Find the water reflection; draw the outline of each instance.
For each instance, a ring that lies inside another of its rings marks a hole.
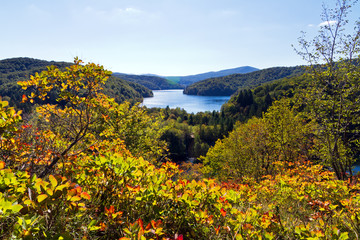
[[[149,108],[155,107],[164,108],[168,106],[171,108],[176,108],[178,107],[184,109],[189,113],[195,113],[209,111],[219,111],[221,107],[224,103],[230,99],[230,96],[201,96],[187,95],[183,94],[183,90],[153,90],[154,97],[148,98],[144,98],[143,105]]]

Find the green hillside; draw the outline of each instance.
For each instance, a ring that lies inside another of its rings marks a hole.
[[[113,73],[113,76],[115,76],[130,82],[132,82],[140,84],[152,90],[174,89],[181,89],[184,87],[183,86],[174,81],[169,80],[161,77],[156,76],[142,75],[132,75],[120,73]]]
[[[62,69],[64,69],[72,65],[72,63],[50,61],[28,58],[13,58],[9,59],[0,60],[0,95],[12,105],[23,108],[27,108],[20,103],[23,94],[28,94],[16,83],[19,81],[24,81],[29,79],[32,74],[46,70],[46,66],[54,65]],[[132,102],[137,101],[141,101],[143,97],[148,97],[152,96],[152,92],[147,88],[136,83],[128,82],[115,76],[111,76],[104,86],[103,92],[112,97],[118,102],[122,102],[128,100]],[[55,96],[51,96],[49,100],[51,102],[55,102]]]
[[[193,84],[185,88],[184,93],[191,95],[218,96],[229,96],[236,92],[240,88],[249,87],[253,87],[264,83],[283,78],[287,77],[298,76],[305,72],[305,68],[301,66],[297,66],[295,67],[275,67],[257,71],[245,74],[235,74],[222,77],[214,78],[207,79]]]
[[[294,93],[306,87],[309,82],[305,74],[304,75],[287,78],[284,78],[266,83],[260,85],[251,89],[247,88],[241,88],[231,96],[231,98],[226,103],[222,105],[221,112],[226,118],[230,118],[239,121],[244,122],[248,120],[253,117],[261,117],[267,110],[272,104],[273,102],[282,98],[287,97],[285,98],[293,97]]]

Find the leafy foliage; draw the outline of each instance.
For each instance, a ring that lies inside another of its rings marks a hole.
[[[299,161],[312,159],[311,152],[312,133],[314,132],[314,127],[311,122],[307,123],[301,116],[296,114],[291,108],[288,100],[283,100],[278,102],[267,111],[262,119],[254,118],[245,123],[239,123],[231,133],[227,137],[222,140],[218,140],[213,148],[212,147],[203,159],[206,175],[219,178],[223,180],[236,179],[240,179],[246,177],[253,177],[258,180],[263,176],[276,174],[274,163],[278,161]]]
[[[308,41],[303,37],[299,39],[299,43],[302,49],[299,53],[310,65],[310,75],[312,78],[311,85],[300,96],[302,102],[307,108],[312,117],[321,125],[319,137],[321,141],[323,158],[324,162],[333,168],[338,178],[341,179],[346,179],[346,171],[350,171],[358,151],[352,151],[358,144],[359,121],[358,118],[360,102],[359,92],[360,78],[359,74],[360,70],[360,23],[359,21],[354,24],[354,31],[351,35],[346,31],[345,27],[348,22],[347,15],[350,11],[351,5],[357,2],[353,1],[342,0],[338,1],[335,9],[324,8],[322,19],[327,23],[320,28],[318,36],[311,41]]]
[[[167,130],[163,134],[161,138],[168,143],[169,157],[173,162],[182,163],[190,158],[195,159],[203,155],[205,155],[209,148],[214,145],[217,139],[225,137],[232,130],[235,120],[227,117],[220,113],[215,111],[211,112],[200,112],[196,114],[190,114],[181,108],[172,109],[168,108],[162,109],[158,109],[154,108],[146,110],[151,114],[157,114],[161,112],[164,118],[164,125],[167,126]]]
[[[156,114],[148,115],[144,109],[140,108],[138,104],[132,106],[127,102],[119,105],[114,101],[110,99],[105,99],[105,101],[101,103],[103,108],[103,120],[106,127],[101,134],[101,138],[108,140],[114,140],[121,139],[133,156],[139,157],[143,157],[144,159],[154,163],[166,160],[166,143],[160,139],[167,128],[162,125],[162,114]]]

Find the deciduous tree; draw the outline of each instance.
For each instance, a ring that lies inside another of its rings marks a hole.
[[[344,179],[346,171],[351,172],[351,167],[354,161],[354,144],[357,140],[359,136],[360,90],[360,22],[353,23],[354,30],[352,34],[346,27],[348,26],[348,14],[350,13],[351,7],[357,1],[345,0],[337,0],[335,9],[324,8],[322,16],[323,23],[320,26],[319,34],[312,40],[306,40],[305,36],[299,38],[299,43],[302,49],[297,52],[310,64],[309,70],[312,79],[309,89],[302,94],[303,104],[305,104],[311,115],[320,125],[319,139],[321,140],[322,148],[323,162],[333,168],[336,174],[339,179]]]

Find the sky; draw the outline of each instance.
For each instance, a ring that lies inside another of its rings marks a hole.
[[[317,32],[321,23],[322,0],[168,0],[58,0],[54,1],[44,0],[12,0],[2,2],[0,6],[0,59],[19,57],[27,57],[48,60],[72,62],[75,56],[86,62],[92,62],[103,65],[107,70],[131,74],[156,74],[164,76],[182,76],[245,66],[250,66],[262,69],[277,66],[293,66],[307,64],[295,52],[292,45],[297,46],[297,40],[301,35],[301,31],[305,31],[310,36]],[[353,12],[360,12],[359,4],[353,8]],[[332,6],[335,1],[325,0],[327,5]]]

